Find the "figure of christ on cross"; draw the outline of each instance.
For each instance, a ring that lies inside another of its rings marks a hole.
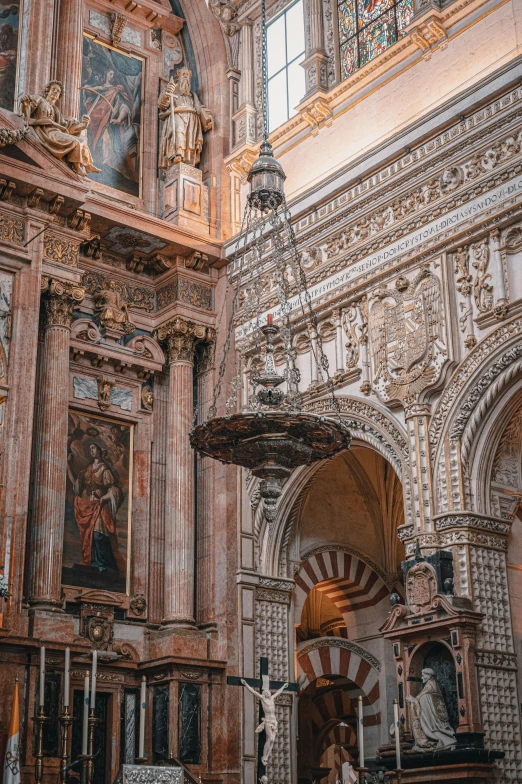
[[[260,658],[260,678],[241,678],[234,676],[229,676],[226,682],[230,685],[243,685],[260,703],[259,719],[260,723],[256,730],[259,737],[258,768],[258,781],[266,782],[266,766],[274,745],[277,735],[278,724],[276,716],[275,703],[276,698],[285,690],[298,692],[300,688],[298,683],[275,681],[270,680],[268,673],[268,660],[265,656]],[[260,692],[256,691],[254,687],[261,688]],[[262,736],[264,732],[264,746]],[[273,695],[271,690],[276,690]]]

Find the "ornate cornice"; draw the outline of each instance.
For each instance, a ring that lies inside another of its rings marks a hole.
[[[60,326],[70,328],[74,308],[83,301],[85,294],[85,290],[82,286],[71,283],[66,283],[57,280],[44,277],[42,280],[42,302],[45,328]]]
[[[434,517],[435,531],[440,532],[448,530],[465,529],[480,530],[489,533],[493,533],[507,536],[510,531],[511,525],[507,522],[497,519],[475,514],[463,514],[454,513]]]

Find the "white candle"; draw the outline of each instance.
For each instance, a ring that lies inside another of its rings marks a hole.
[[[83,717],[83,722],[82,729],[83,733],[82,738],[82,755],[86,755],[88,746],[88,729],[89,707],[89,675],[87,671],[84,678],[84,694]]]
[[[400,736],[400,730],[399,713],[397,700],[394,700],[393,707],[394,711],[395,733],[396,757],[396,766],[397,770],[401,770],[401,759]]]
[[[95,707],[96,691],[97,663],[97,651],[93,649],[92,664],[92,672],[91,679],[92,677],[91,688],[91,694],[90,707],[93,711]]]
[[[364,768],[365,761],[364,754],[364,744],[363,721],[363,701],[362,696],[358,696],[358,706],[359,728],[358,738],[359,744],[359,767]]]
[[[70,676],[70,649],[66,647],[65,654],[65,670],[64,681],[63,704],[64,708],[69,706]]]
[[[42,707],[44,706],[45,680],[45,647],[42,646],[40,649],[40,671],[39,694],[39,706]]]
[[[139,736],[139,758],[144,759],[145,722],[146,696],[146,676],[142,677],[140,696],[140,713]]]

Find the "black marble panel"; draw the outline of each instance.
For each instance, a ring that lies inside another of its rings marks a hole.
[[[197,684],[180,683],[179,709],[178,716],[178,744],[180,761],[187,764],[199,764],[201,760],[201,686]]]

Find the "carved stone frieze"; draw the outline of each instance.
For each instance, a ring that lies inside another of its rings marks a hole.
[[[230,37],[236,34],[240,27],[237,17],[238,11],[237,4],[231,0],[209,0],[208,5],[209,9],[218,20],[225,35]]]
[[[490,282],[492,277],[488,270],[490,258],[490,251],[487,238],[472,246],[473,258],[472,266],[477,270],[474,282],[474,297],[477,310],[482,313],[489,311],[493,304],[492,292],[493,288]]]
[[[276,602],[287,605],[290,605],[291,601],[291,596],[288,592],[265,588],[257,587],[256,590],[256,599],[259,601],[263,601]]]
[[[79,305],[84,299],[85,291],[83,287],[75,284],[67,283],[53,279],[42,278],[42,291],[43,295],[42,300],[43,307],[44,323],[47,328],[57,326],[70,327],[75,306]]]
[[[159,310],[174,302],[181,302],[203,310],[212,311],[212,287],[206,285],[178,275],[174,280],[167,283],[158,290],[157,295],[157,309]]]
[[[511,527],[508,523],[498,520],[485,517],[466,514],[467,515],[451,515],[434,518],[436,532],[444,531],[448,529],[462,528],[479,529],[488,532],[492,532],[503,535],[508,535]]]
[[[114,280],[115,288],[125,299],[129,307],[144,310],[149,313],[155,311],[155,297],[153,289],[142,286],[138,286],[119,280]],[[111,278],[101,273],[90,271],[85,271],[82,276],[82,283],[85,287],[86,292],[93,296],[98,290],[107,288]]]
[[[183,768],[179,767],[164,767],[137,765],[131,765],[123,764],[114,784],[183,784],[184,780]]]

